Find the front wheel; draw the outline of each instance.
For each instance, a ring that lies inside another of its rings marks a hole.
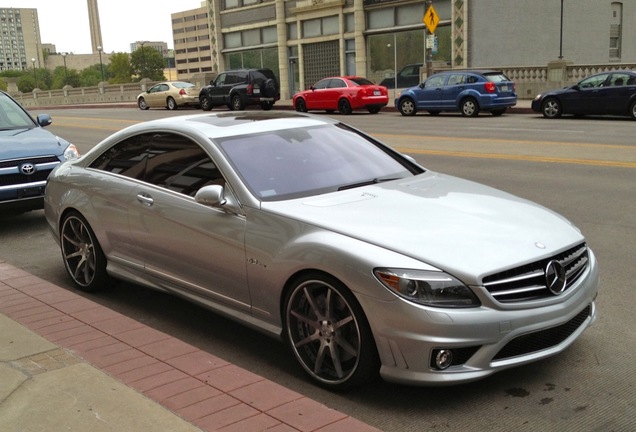
[[[636,120],[636,101],[633,101],[630,107],[630,115],[632,119]]]
[[[398,109],[403,116],[413,116],[416,114],[417,110],[416,106],[413,100],[409,98],[405,98],[400,101],[399,100]]]
[[[243,110],[244,106],[242,101],[239,95],[235,95],[231,97],[230,108],[233,110]]]
[[[548,98],[543,104],[541,110],[544,117],[547,118],[552,119],[561,117],[562,112],[562,108],[560,103],[558,99],[554,98]]]
[[[286,339],[296,358],[309,376],[321,385],[332,390],[343,390],[373,379],[377,375],[379,368],[379,360],[369,325],[363,312],[356,299],[343,284],[331,276],[316,273],[306,275],[294,281],[285,299],[284,320],[284,330]]]
[[[138,100],[138,107],[142,110],[148,110],[149,108],[148,104],[147,103],[143,97],[140,97]]]
[[[350,104],[348,100],[343,98],[339,100],[338,105],[339,114],[348,115],[352,113],[352,109]]]
[[[78,212],[70,212],[64,219],[61,225],[60,240],[61,251],[66,269],[76,286],[83,291],[91,292],[104,288],[109,279],[106,269],[106,259],[94,233],[85,219]]]
[[[298,98],[296,101],[295,106],[295,110],[298,112],[307,112],[308,110],[306,106],[305,100],[302,98]]]
[[[173,97],[168,97],[166,103],[166,108],[169,110],[174,110],[178,109],[178,106],[176,102]]]
[[[204,111],[210,111],[212,108],[212,106],[209,99],[206,97],[204,96],[200,98],[200,108]]]
[[[472,98],[467,98],[462,101],[461,106],[461,112],[463,116],[474,117],[478,115],[480,109],[478,104],[476,100]]]

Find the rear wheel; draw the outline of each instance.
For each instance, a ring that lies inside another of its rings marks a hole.
[[[542,105],[541,110],[544,117],[552,119],[561,117],[562,113],[562,109],[561,104],[558,99],[554,98],[547,98]]]
[[[461,104],[461,112],[463,116],[474,117],[478,115],[480,110],[479,106],[477,102],[474,98],[469,97],[463,100]]]
[[[209,99],[206,97],[204,96],[200,98],[200,108],[205,111],[210,111],[212,108],[212,106]]]
[[[308,110],[306,106],[305,100],[302,98],[298,98],[296,101],[295,106],[295,110],[298,112],[307,112]]]
[[[368,107],[368,111],[372,114],[376,114],[380,112],[381,108],[382,107],[376,106],[371,106],[373,107]]]
[[[166,103],[166,105],[167,109],[172,110],[177,110],[178,108],[178,106],[176,102],[173,97],[168,97]]]
[[[242,110],[244,109],[244,105],[239,95],[234,95],[233,97],[232,95],[230,106],[232,110]]]
[[[374,341],[366,318],[356,299],[344,285],[333,277],[323,274],[315,273],[306,275],[295,280],[285,298],[284,315],[284,329],[285,337],[296,358],[309,376],[321,385],[332,390],[343,390],[375,378],[379,369],[379,361]]]
[[[340,114],[347,115],[351,114],[352,110],[351,106],[348,100],[343,98],[339,100],[338,105],[338,109],[340,113]]]
[[[636,120],[636,101],[633,101],[630,107],[630,115],[632,119]]]
[[[411,98],[405,98],[401,100],[400,100],[398,105],[398,109],[403,116],[412,116],[416,114],[417,110],[416,106],[414,102]]]
[[[61,251],[66,269],[76,286],[80,289],[87,292],[99,290],[105,287],[109,279],[106,269],[106,259],[94,233],[85,219],[77,212],[71,212],[65,216],[61,225],[60,240]]]

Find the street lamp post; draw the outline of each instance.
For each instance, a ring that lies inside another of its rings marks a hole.
[[[37,88],[37,76],[35,67],[35,63],[36,59],[34,58],[31,59],[34,76],[35,88]]]
[[[68,83],[67,67],[66,60],[67,53],[62,53],[61,56],[62,54],[64,65],[65,79],[64,83],[65,87]]]
[[[97,49],[99,53],[100,65],[101,77],[101,81],[104,82],[104,75],[102,57],[102,52],[103,48],[100,46],[98,46]]]
[[[560,5],[561,3],[560,12],[560,44],[559,57],[557,58],[562,59],[563,57],[563,14],[564,16],[563,9],[563,0],[561,0]]]
[[[141,46],[142,64],[140,70],[140,79],[144,78],[143,77],[143,74],[145,70],[146,67],[145,60],[144,46],[146,42],[145,41],[143,42],[139,42],[137,43]]]

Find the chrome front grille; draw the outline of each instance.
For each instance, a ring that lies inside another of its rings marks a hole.
[[[503,303],[520,302],[540,299],[554,296],[547,286],[546,277],[546,272],[548,265],[551,261],[556,261],[562,265],[565,270],[565,285],[563,293],[572,287],[583,273],[589,264],[589,255],[587,245],[582,243],[557,255],[526,265],[488,276],[483,281],[483,285],[496,300]]]

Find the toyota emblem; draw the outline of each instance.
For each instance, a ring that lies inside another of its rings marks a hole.
[[[564,290],[566,286],[566,274],[565,269],[561,263],[555,260],[551,260],[547,265],[545,271],[546,285],[549,290],[555,295],[560,295]]]
[[[22,173],[26,175],[30,175],[34,173],[35,171],[35,167],[33,164],[29,163],[25,163],[20,166],[20,170]]]

